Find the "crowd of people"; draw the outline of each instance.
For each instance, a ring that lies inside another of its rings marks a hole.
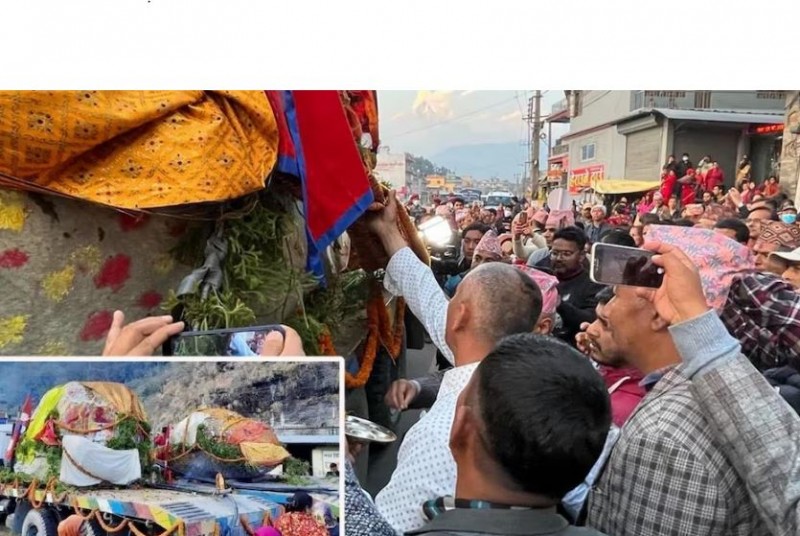
[[[654,192],[631,204],[621,198],[610,207],[599,202],[565,211],[521,205],[505,238],[483,208],[465,209],[487,215],[478,222],[457,218],[455,202],[422,214],[448,217],[460,232],[459,272],[440,285],[430,268],[415,257],[395,227],[396,200],[370,224],[391,257],[383,282],[389,292],[401,296],[425,327],[443,359],[436,374],[393,382],[385,400],[394,409],[426,408],[426,413],[404,436],[390,482],[372,499],[361,490],[349,467],[346,508],[347,534],[594,534],[627,535],[797,534],[800,529],[800,381],[800,296],[794,284],[800,264],[800,228],[791,216],[797,212],[785,195],[760,190],[748,198],[735,186],[725,193],[712,160],[707,171],[696,171],[693,198]],[[599,285],[588,276],[590,245],[599,242],[652,249],[666,274],[659,290]]]
[[[609,206],[599,203],[557,211],[523,202],[501,217],[482,208],[446,203],[417,217],[445,216],[460,233],[458,268],[443,282],[412,252],[396,225],[399,202],[392,194],[386,208],[368,223],[390,256],[383,283],[388,292],[401,297],[424,326],[441,357],[441,369],[424,377],[396,380],[386,395],[386,404],[397,410],[426,409],[424,416],[403,436],[390,482],[373,498],[361,488],[352,466],[361,444],[352,443],[345,469],[345,514],[347,535],[485,534],[732,535],[800,534],[800,232],[794,206],[778,189],[747,194],[734,186],[725,192],[713,173],[693,172],[704,179],[692,198],[665,194],[670,167],[660,190],[629,204],[624,198]],[[591,244],[599,242],[650,249],[665,273],[661,288],[608,287],[592,281],[587,271]],[[116,316],[106,355],[144,351],[183,327],[166,318],[150,320],[146,330],[125,328]],[[288,328],[285,334],[268,335],[262,355],[303,355],[298,336]]]

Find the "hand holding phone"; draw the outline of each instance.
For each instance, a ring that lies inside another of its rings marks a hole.
[[[590,268],[590,277],[596,283],[614,286],[625,286],[655,288],[659,288],[664,280],[664,269],[653,263],[652,259],[655,253],[647,250],[609,244],[595,243],[592,248],[592,256]]]
[[[205,331],[189,331],[180,333],[167,340],[162,347],[163,356],[182,356],[203,357],[208,356],[233,357],[262,356],[267,334],[278,331],[286,338],[286,333],[283,327],[279,325],[270,325]]]

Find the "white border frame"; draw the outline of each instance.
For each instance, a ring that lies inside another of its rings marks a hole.
[[[340,534],[346,534],[345,505],[345,481],[346,453],[347,445],[345,433],[345,363],[343,357],[321,357],[317,356],[297,357],[242,357],[230,359],[220,359],[216,357],[117,357],[101,357],[93,356],[79,357],[75,356],[67,357],[41,356],[2,356],[2,363],[22,362],[29,363],[92,362],[102,363],[117,362],[131,363],[140,362],[168,362],[172,363],[195,362],[230,362],[239,363],[244,362],[267,363],[338,363],[339,379],[339,466],[340,470],[339,483],[339,522]]]

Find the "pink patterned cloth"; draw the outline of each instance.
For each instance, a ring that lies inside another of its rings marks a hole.
[[[469,209],[460,209],[456,211],[455,215],[455,219],[456,223],[460,223],[469,213]]]
[[[476,247],[475,254],[479,254],[485,257],[491,257],[497,259],[502,259],[502,251],[500,241],[495,231],[491,230],[485,233]]]
[[[557,287],[559,282],[557,278],[539,270],[525,265],[515,264],[514,266],[525,273],[532,278],[539,288],[542,294],[543,301],[542,308],[542,315],[552,315],[556,313],[556,310],[560,302],[560,298]]]
[[[575,225],[574,215],[572,210],[552,210],[549,214],[546,223],[546,227],[553,227],[560,229]]]
[[[539,209],[532,215],[531,219],[536,222],[542,225],[546,225],[549,217],[549,213],[543,209]]]
[[[678,247],[691,259],[698,268],[704,292],[709,306],[720,312],[725,304],[732,283],[738,276],[755,270],[754,261],[749,248],[713,230],[694,227],[651,225],[647,237],[647,242],[659,242]]]

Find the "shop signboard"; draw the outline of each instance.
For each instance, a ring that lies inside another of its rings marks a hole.
[[[571,170],[569,174],[568,189],[571,194],[576,194],[588,188],[594,188],[596,184],[604,179],[604,165],[595,165]]]

